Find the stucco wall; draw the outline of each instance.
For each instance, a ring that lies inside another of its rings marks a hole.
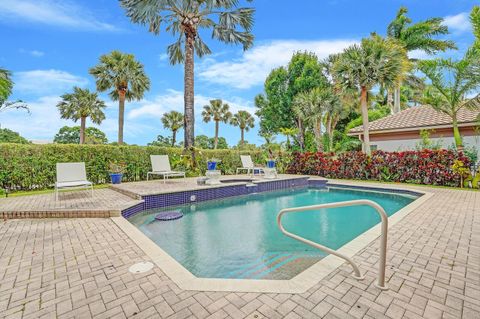
[[[372,141],[371,144],[372,146],[376,145],[378,150],[391,151],[414,150],[419,143],[420,143],[421,139],[401,139],[397,140],[380,140]],[[475,146],[479,152],[480,157],[480,136],[463,136],[464,146]],[[441,138],[430,138],[431,141],[435,143],[439,142],[444,148],[448,148],[454,144],[454,140],[453,137],[445,137]]]

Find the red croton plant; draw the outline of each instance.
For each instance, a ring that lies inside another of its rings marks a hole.
[[[292,160],[287,169],[287,173],[298,174],[318,175],[328,178],[372,180],[411,183],[432,185],[459,186],[461,178],[458,174],[453,173],[451,168],[455,160],[461,160],[466,166],[470,165],[470,160],[461,153],[448,150],[424,150],[420,151],[389,152],[379,151],[374,151],[370,157],[361,152],[348,152],[340,154],[318,152],[314,153],[295,153]]]

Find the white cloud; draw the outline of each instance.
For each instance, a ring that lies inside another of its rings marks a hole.
[[[357,42],[353,40],[323,40],[311,41],[289,40],[277,40],[269,43],[259,45],[248,51],[244,52],[241,58],[233,61],[220,61],[210,58],[203,61],[199,66],[198,76],[203,79],[212,83],[230,86],[241,89],[245,89],[262,84],[270,71],[274,68],[287,64],[295,51],[310,51],[316,53],[320,59],[324,58],[331,54],[340,52],[345,48]]]
[[[166,61],[170,58],[169,57],[167,53],[163,53],[159,55],[159,60],[162,61]]]
[[[23,24],[25,21],[49,25],[66,27],[79,30],[98,31],[118,31],[119,29],[113,25],[97,20],[91,12],[69,1],[63,0],[0,0],[0,16],[3,20],[17,22],[20,18]]]
[[[444,19],[444,25],[448,26],[451,32],[458,33],[462,33],[471,30],[471,24],[469,18],[469,13],[467,12],[463,12],[456,15],[446,16]]]
[[[60,96],[45,96],[33,101],[26,101],[31,113],[31,114],[21,110],[12,110],[1,114],[0,121],[2,123],[2,127],[6,127],[20,133],[23,136],[29,139],[40,139],[51,140],[61,126],[66,125],[72,125],[73,122],[61,119],[57,109],[56,105],[60,100]]]
[[[45,55],[46,54],[42,51],[36,50],[31,50],[19,49],[20,53],[27,54],[28,54],[34,57],[41,57]]]
[[[62,126],[78,126],[79,122],[74,122],[71,120],[61,119],[60,114],[56,105],[62,99],[56,95],[48,95],[31,100],[27,100],[26,103],[30,110],[30,114],[22,110],[11,110],[0,114],[0,126],[3,128],[8,128],[19,133],[26,138],[30,140],[35,140],[52,141],[55,135]],[[107,104],[107,108],[105,111],[107,118],[99,125],[94,125],[87,118],[87,126],[93,126],[97,127],[106,133],[110,141],[114,141],[117,139],[118,125],[118,104],[114,102]],[[141,135],[147,131],[156,131],[160,125],[159,120],[157,127],[153,126],[150,121],[146,123],[145,122],[126,119],[125,124],[124,133],[126,138],[134,138]]]
[[[74,75],[65,71],[51,69],[49,70],[34,70],[14,73],[14,79],[15,83],[14,90],[23,93],[40,93],[44,95],[54,93],[62,93],[66,90],[70,90],[74,86],[85,86],[89,81],[85,78]]]
[[[129,109],[131,109],[127,116],[129,119],[133,119],[143,117],[153,117],[159,120],[163,114],[172,110],[175,110],[183,113],[184,105],[184,99],[183,92],[171,89],[168,89],[166,94],[158,95],[151,100],[144,100],[140,102],[130,103]],[[240,110],[245,110],[249,112],[253,115],[256,109],[251,104],[251,102],[246,101],[241,98],[234,97],[232,98],[224,98],[223,101],[229,104],[231,112],[235,113]],[[195,111],[198,116],[202,112],[203,106],[209,104],[210,99],[211,100],[215,98],[201,95],[195,95]],[[200,117],[197,116],[197,122]]]
[[[411,59],[416,59],[421,60],[431,58],[431,55],[428,55],[425,51],[421,50],[414,50],[409,52],[408,53],[408,57]]]

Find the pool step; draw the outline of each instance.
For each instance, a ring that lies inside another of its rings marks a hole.
[[[261,257],[250,263],[247,263],[242,269],[233,271],[227,274],[226,278],[247,279],[265,279],[263,278],[274,279],[275,277],[274,272],[282,272],[289,268],[292,263],[299,262],[304,262],[307,260],[308,267],[309,266],[321,258],[316,254],[292,254],[289,252],[279,252],[275,253],[269,253]]]

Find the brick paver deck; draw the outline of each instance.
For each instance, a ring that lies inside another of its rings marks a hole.
[[[390,229],[387,276],[390,290],[383,292],[374,287],[378,257],[378,242],[373,242],[353,258],[366,273],[365,281],[358,281],[350,277],[350,267],[345,264],[304,294],[268,294],[182,291],[157,267],[144,274],[130,274],[127,269],[134,263],[148,259],[138,247],[109,219],[73,219],[9,220],[0,224],[0,317],[13,318],[266,318],[480,318],[480,192],[439,189],[428,189],[434,196]]]
[[[47,194],[2,198],[0,200],[0,218],[32,218],[55,217],[102,217],[119,216],[121,210],[134,205],[140,201],[110,189],[96,189],[92,198],[90,191],[77,191],[61,192],[59,201],[55,201],[54,194]]]

